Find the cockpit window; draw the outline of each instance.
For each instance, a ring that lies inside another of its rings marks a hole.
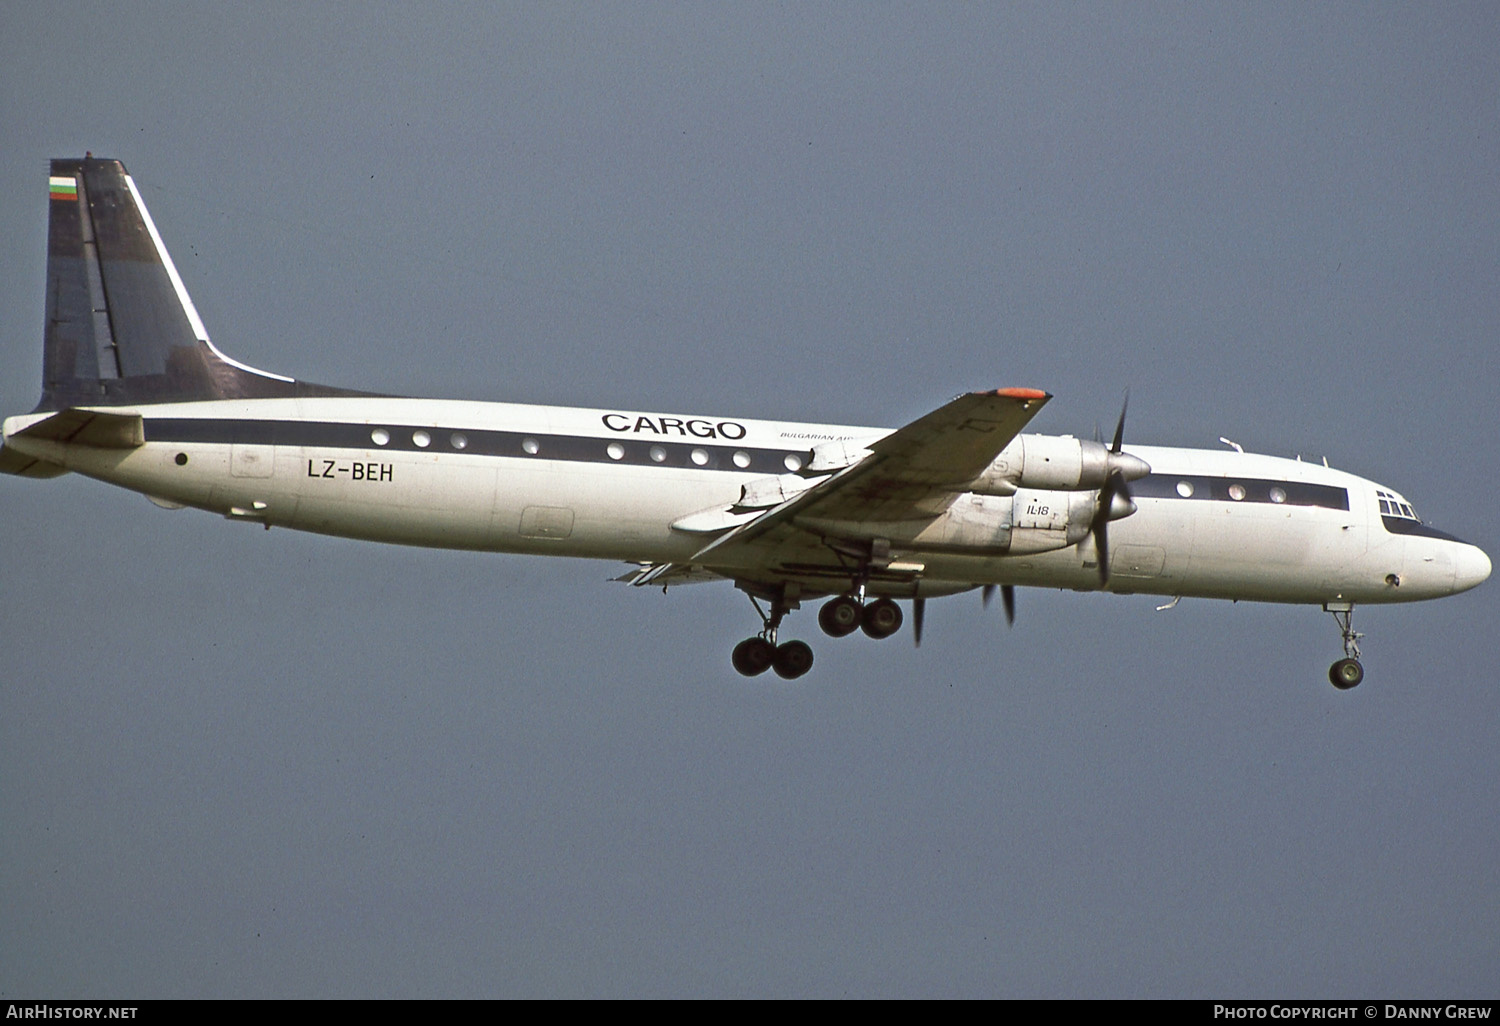
[[[1399,496],[1381,489],[1377,489],[1377,497],[1382,515],[1402,518],[1420,523],[1421,519],[1415,512],[1412,506]]]
[[[1411,535],[1457,542],[1461,540],[1422,522],[1411,505],[1400,496],[1382,489],[1377,489],[1377,498],[1381,513],[1381,522],[1388,533],[1400,535]]]

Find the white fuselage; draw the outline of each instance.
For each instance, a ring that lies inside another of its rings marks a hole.
[[[4,422],[7,447],[149,496],[163,505],[191,506],[271,526],[398,544],[662,563],[688,563],[713,537],[671,526],[695,513],[733,505],[746,485],[803,469],[811,447],[836,440],[864,446],[890,433],[885,429],[513,404],[390,398],[221,400],[109,409],[144,417],[145,445],[102,449],[14,435],[47,414],[13,417]],[[1386,526],[1377,484],[1323,465],[1239,452],[1129,446],[1153,470],[1149,478],[1132,486],[1137,511],[1111,525],[1111,591],[1307,603],[1405,601],[1451,594],[1477,584],[1489,574],[1489,560],[1478,548],[1430,532],[1398,533]],[[1034,553],[1000,552],[985,538],[938,522],[913,526],[871,524],[866,529],[918,554],[923,568],[913,594],[941,594],[988,583],[1095,589],[1099,582],[1091,541]],[[1009,498],[962,496],[943,522],[971,507],[981,517]]]

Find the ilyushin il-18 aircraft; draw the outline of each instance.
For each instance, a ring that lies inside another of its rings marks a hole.
[[[800,678],[814,662],[806,642],[778,638],[784,616],[807,601],[820,601],[818,625],[829,636],[889,637],[901,628],[908,599],[918,641],[927,599],[980,589],[986,602],[998,588],[1011,621],[1018,586],[1313,604],[1335,615],[1345,650],[1328,673],[1336,688],[1351,689],[1364,679],[1352,617],[1355,605],[1432,599],[1468,590],[1489,577],[1486,553],[1424,523],[1404,497],[1383,485],[1320,464],[1234,451],[1125,445],[1123,408],[1111,442],[1022,432],[1052,397],[1040,389],[1012,387],[966,393],[896,430],[617,409],[589,409],[396,397],[317,385],[247,367],[216,350],[130,176],[120,161],[86,157],[52,161],[42,397],[33,412],[4,420],[0,471],[39,479],[74,472],[143,493],[163,508],[193,507],[256,524],[406,545],[620,560],[632,566],[619,580],[641,588],[726,580],[749,595],[763,628],[733,648],[732,664],[740,674]]]

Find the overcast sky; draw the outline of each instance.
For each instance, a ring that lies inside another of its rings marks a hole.
[[[817,667],[798,683],[737,677],[728,650],[759,622],[728,584],[644,592],[609,583],[615,564],[403,549],[246,527],[70,477],[0,482],[0,996],[835,996],[1494,997],[1500,942],[1499,585],[1429,604],[1358,610],[1368,678],[1348,694],[1325,681],[1340,635],[1320,609],[1188,600],[1161,614],[1153,598],[1022,590],[1015,629],[969,594],[929,605],[925,642],[824,639],[805,609],[783,631],[815,642]],[[40,392],[47,158],[92,152],[126,161],[218,347],[248,364],[318,382],[398,393],[896,426],[969,389],[1021,384],[1056,393],[1034,429],[1089,434],[1132,390],[1128,440],[1318,457],[1401,490],[1427,520],[1496,554],[1500,362],[1500,9],[1491,4],[679,5],[86,4],[22,0],[0,10],[0,413],[27,412]]]

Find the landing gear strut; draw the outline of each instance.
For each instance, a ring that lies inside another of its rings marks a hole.
[[[789,603],[784,593],[772,600],[770,614],[765,613],[752,595],[750,599],[763,619],[763,630],[759,635],[746,639],[734,647],[732,654],[732,665],[743,676],[756,676],[770,669],[784,679],[796,679],[807,673],[812,666],[814,657],[810,647],[802,641],[791,641],[777,645],[777,634],[779,626],[786,613],[795,606],[795,600]]]
[[[1329,670],[1329,681],[1340,690],[1351,689],[1361,683],[1364,677],[1364,671],[1359,659],[1360,653],[1358,641],[1364,635],[1352,629],[1353,603],[1325,605],[1325,609],[1334,616],[1342,634],[1345,657],[1333,663]]]

